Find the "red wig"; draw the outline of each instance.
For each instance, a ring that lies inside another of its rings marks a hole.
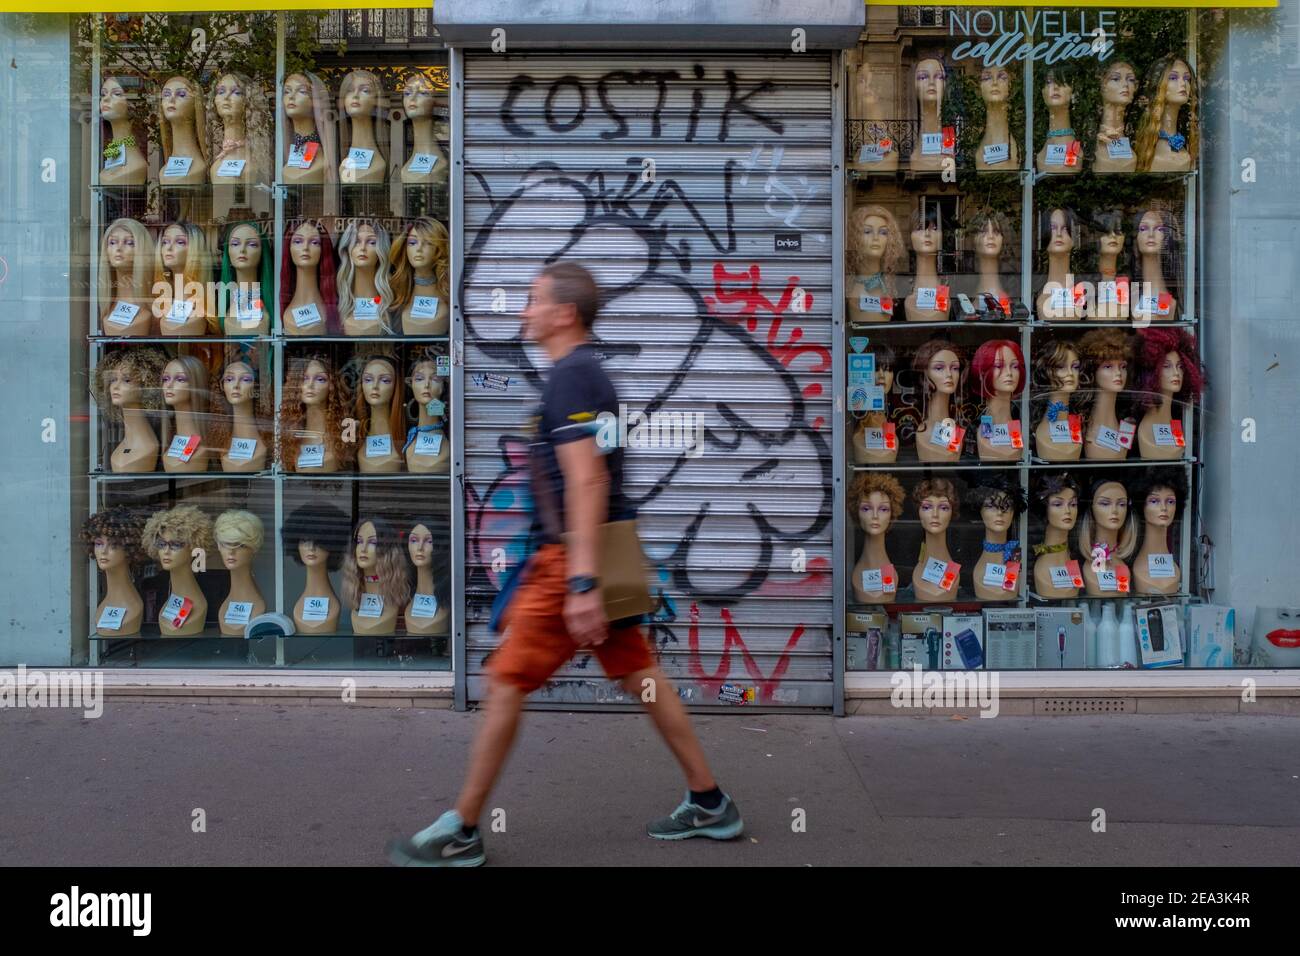
[[[1020,346],[1014,341],[1006,339],[993,339],[985,342],[978,347],[971,361],[971,371],[975,378],[981,397],[986,399],[994,395],[993,380],[998,352],[1003,348],[1009,349],[1019,366],[1019,375],[1013,398],[1019,397],[1024,389],[1027,371]]]
[[[333,245],[327,229],[319,220],[307,220],[290,225],[285,231],[281,263],[280,302],[280,317],[286,311],[295,293],[297,269],[291,258],[292,235],[307,222],[315,225],[321,242],[321,254],[317,269],[318,287],[324,301],[326,314],[324,318],[326,334],[335,335],[343,333],[338,316],[336,278],[337,265]]]
[[[1160,404],[1160,371],[1166,355],[1176,353],[1181,360],[1183,368],[1183,387],[1173,400],[1184,402],[1191,401],[1200,396],[1205,384],[1205,370],[1199,361],[1195,336],[1183,329],[1152,327],[1139,330],[1136,349],[1137,373],[1135,401],[1140,408],[1149,408]]]

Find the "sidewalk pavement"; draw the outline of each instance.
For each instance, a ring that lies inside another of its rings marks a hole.
[[[694,720],[720,781],[742,808],[748,831],[739,841],[663,843],[644,836],[644,823],[671,811],[685,791],[677,767],[647,718],[639,713],[528,713],[514,753],[488,807],[502,810],[506,832],[485,832],[489,865],[1296,865],[1300,857],[1300,720],[1236,715],[950,718],[935,717],[699,716]],[[481,715],[439,710],[269,704],[128,703],[109,700],[97,721],[68,710],[1,710],[0,863],[11,865],[382,865],[385,840],[425,826],[454,800]],[[207,832],[194,833],[191,822],[202,808]],[[1097,809],[1105,812],[1105,832],[1093,832]],[[794,832],[800,809],[807,827]]]

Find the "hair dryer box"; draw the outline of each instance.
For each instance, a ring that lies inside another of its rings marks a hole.
[[[943,638],[940,669],[949,670],[970,670],[984,668],[983,618],[981,614],[972,615],[944,615],[943,620]]]
[[[1185,666],[1193,667],[1228,668],[1234,665],[1235,631],[1235,608],[1210,605],[1189,605],[1187,609],[1187,644],[1184,657]]]
[[[1037,658],[1037,667],[1041,669],[1087,669],[1087,644],[1083,613],[1077,608],[1058,608],[1041,608],[1036,610]]]
[[[1184,665],[1180,622],[1182,610],[1179,604],[1138,605],[1134,610],[1136,621],[1138,649],[1143,669]]]

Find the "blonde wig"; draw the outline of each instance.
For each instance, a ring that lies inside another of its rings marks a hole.
[[[208,99],[208,113],[212,127],[210,134],[214,164],[220,156],[225,135],[224,125],[215,108],[216,89],[226,78],[232,78],[244,91],[245,105],[244,124],[249,160],[241,179],[250,182],[267,182],[263,158],[272,154],[274,131],[270,127],[270,118],[266,103],[265,91],[261,85],[242,73],[229,71],[216,74]]]
[[[179,79],[185,84],[189,96],[194,104],[193,120],[196,140],[199,152],[199,158],[205,168],[209,165],[209,153],[207,145],[208,127],[203,92],[197,82],[186,76],[172,76],[166,83]],[[158,115],[162,146],[163,163],[172,156],[172,131],[170,122],[166,119],[160,88],[159,92]]]
[[[213,535],[217,544],[226,546],[243,545],[255,552],[260,550],[264,542],[264,524],[257,515],[245,510],[230,510],[219,515],[213,525]]]
[[[885,251],[881,259],[881,267],[885,277],[886,288],[890,296],[894,296],[893,277],[907,262],[907,255],[897,221],[893,214],[883,206],[873,204],[856,207],[850,217],[850,241],[849,264],[853,271],[860,274],[863,270],[863,257],[857,250],[858,237],[860,237],[867,218],[876,217],[883,219],[886,223],[888,234]]]
[[[110,421],[121,420],[121,410],[112,405],[109,398],[108,379],[112,372],[123,371],[139,377],[142,394],[141,408],[156,412],[162,405],[160,382],[162,371],[168,361],[166,354],[152,346],[124,348],[108,353],[95,370],[95,399]]]
[[[387,165],[387,152],[385,148],[387,136],[385,101],[385,93],[379,76],[370,70],[359,69],[346,74],[340,86],[337,102],[338,115],[347,134],[347,144],[351,145],[351,120],[346,111],[345,102],[352,89],[358,82],[367,81],[371,83],[375,96],[375,107],[373,112],[375,141],[379,153]]]
[[[349,316],[353,311],[354,299],[352,287],[355,271],[350,255],[351,248],[357,240],[361,228],[368,227],[374,231],[377,241],[378,259],[375,269],[375,283],[380,299],[378,306],[378,322],[386,334],[395,334],[388,320],[388,314],[393,305],[394,296],[389,279],[390,264],[389,260],[392,244],[387,230],[376,220],[358,219],[349,222],[340,240],[338,249],[339,263],[336,285],[338,300],[338,315]]]
[[[1185,110],[1180,108],[1176,122],[1177,129],[1164,131],[1173,134],[1183,134],[1186,138],[1185,148],[1194,167],[1197,162],[1199,143],[1198,102],[1199,94],[1196,74],[1184,57],[1177,54],[1169,54],[1154,63],[1147,73],[1146,88],[1147,107],[1141,118],[1134,147],[1137,172],[1150,172],[1158,140],[1166,105],[1169,72],[1177,62],[1183,62],[1191,77]]]
[[[216,547],[212,534],[212,519],[197,507],[192,505],[179,505],[169,510],[155,512],[145,524],[141,541],[142,547],[151,559],[158,560],[157,540],[162,536],[179,536],[189,551],[199,547],[211,552]]]
[[[326,183],[337,183],[339,163],[335,130],[330,114],[330,98],[326,86],[315,74],[308,72],[299,72],[290,75],[284,80],[286,87],[295,76],[306,79],[311,89],[313,116],[316,133],[320,141]],[[294,131],[293,120],[285,111],[282,97],[280,103],[280,119],[285,131],[282,164],[287,163],[292,145]]]
[[[449,299],[449,237],[446,229],[439,221],[429,218],[420,218],[413,221],[394,238],[388,256],[393,271],[390,281],[392,293],[392,307],[399,314],[405,310],[414,297],[414,270],[406,257],[406,245],[413,234],[433,244],[434,291],[444,303]]]
[[[213,310],[209,308],[213,265],[212,256],[204,229],[186,220],[166,224],[160,232],[154,255],[154,284],[166,283],[172,296],[176,296],[176,277],[164,266],[162,250],[163,239],[169,229],[179,229],[184,232],[187,242],[187,249],[184,268],[179,278],[180,288],[183,297],[186,282],[197,282],[202,288],[202,293],[195,303],[195,315],[207,316]]]
[[[376,564],[372,572],[378,579],[379,588],[386,607],[404,608],[411,595],[412,587],[408,574],[404,537],[391,522],[384,518],[375,517],[358,520],[343,560],[341,596],[346,606],[355,611],[359,609],[364,588],[363,573],[356,561],[357,539],[363,526],[369,524],[373,525],[378,540],[376,550]]]
[[[1077,536],[1080,554],[1091,562],[1094,543],[1093,536],[1092,504],[1101,488],[1107,484],[1115,484],[1120,487],[1127,502],[1125,521],[1118,534],[1116,548],[1112,556],[1125,561],[1137,550],[1138,534],[1133,500],[1124,485],[1112,478],[1107,477],[1094,482],[1088,496],[1087,507],[1080,507]]]
[[[149,232],[143,224],[132,218],[119,218],[111,223],[104,233],[99,250],[97,288],[101,321],[109,314],[115,303],[113,271],[108,261],[108,241],[113,232],[118,230],[125,231],[136,244],[132,267],[132,280],[137,294],[142,297],[151,296],[151,278],[155,269],[155,245]]]

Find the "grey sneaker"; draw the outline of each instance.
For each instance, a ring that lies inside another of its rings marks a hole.
[[[741,835],[744,828],[740,814],[734,802],[725,793],[721,804],[710,811],[691,802],[689,790],[685,799],[670,816],[647,825],[647,833],[654,838],[668,840],[679,840],[699,836],[720,840],[732,839]]]
[[[474,867],[483,865],[486,859],[481,834],[477,829],[474,836],[467,839],[460,833],[464,822],[455,810],[449,810],[428,827],[408,839],[391,840],[386,849],[387,857],[393,864],[401,866]]]

